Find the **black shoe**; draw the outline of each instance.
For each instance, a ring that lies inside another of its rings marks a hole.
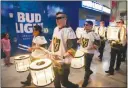
[[[115,68],[116,71],[119,71],[121,69],[119,68]]]
[[[104,71],[107,73],[110,73],[109,69],[108,71]]]
[[[121,61],[121,62],[125,62],[125,59],[124,59],[122,60]]]
[[[79,88],[79,85],[77,84],[76,83],[74,88]]]
[[[27,86],[30,86],[32,84],[30,82],[26,81],[25,82],[21,82],[21,84],[23,84]]]
[[[82,85],[82,87],[86,87],[88,84],[87,80],[86,83],[85,81]]]
[[[108,74],[110,75],[114,75],[114,73],[112,72],[110,73]]]
[[[114,75],[114,72],[110,72],[108,69],[108,71],[104,71],[107,73],[111,75]]]
[[[91,69],[89,74],[91,74],[89,75],[93,74],[93,72]]]
[[[102,59],[99,60],[102,62]]]

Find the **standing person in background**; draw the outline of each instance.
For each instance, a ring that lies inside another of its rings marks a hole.
[[[10,42],[9,35],[10,34],[6,33],[3,35],[3,39],[1,40],[2,46],[1,44],[2,48],[3,52],[4,52],[6,57],[4,59],[5,66],[9,66],[13,64],[10,62],[10,56],[11,50],[11,46]]]
[[[99,59],[102,61],[104,49],[105,45],[106,35],[107,27],[106,29],[104,21],[100,21],[100,27],[96,29],[98,30],[94,31],[98,34],[99,34],[101,41],[101,47],[100,45],[99,50],[100,54]]]

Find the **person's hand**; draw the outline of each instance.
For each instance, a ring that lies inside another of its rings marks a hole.
[[[97,45],[93,45],[93,48],[96,49],[99,47]]]
[[[51,46],[49,46],[48,49],[48,51],[51,51]]]
[[[55,60],[60,60],[60,57],[57,55],[52,55],[52,58]]]
[[[81,42],[81,40],[76,40],[78,41],[76,42],[80,44]]]
[[[67,51],[64,55],[64,57],[66,57],[70,56],[70,55]]]
[[[63,68],[61,67],[61,63],[57,61],[54,61],[55,66],[59,69]]]
[[[33,49],[31,47],[27,49],[29,50],[27,51],[32,52]]]
[[[33,50],[38,49],[40,49],[40,46],[33,46],[32,48]]]
[[[94,50],[98,48],[98,46],[94,44],[89,48],[87,49],[90,50]]]

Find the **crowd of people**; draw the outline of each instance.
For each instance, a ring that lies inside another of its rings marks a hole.
[[[31,52],[37,48],[36,46],[37,46],[43,47],[56,54],[52,57],[56,60],[59,56],[63,56],[64,60],[63,61],[63,65],[61,62],[61,70],[62,72],[60,74],[60,69],[57,68],[56,64],[54,64],[54,68],[53,69],[55,76],[54,84],[55,88],[61,88],[61,83],[64,87],[69,88],[79,88],[79,85],[74,83],[70,82],[68,78],[70,73],[71,58],[67,58],[70,57],[74,57],[75,53],[79,44],[80,48],[80,50],[84,52],[85,64],[84,68],[85,68],[84,80],[82,86],[82,87],[86,87],[88,85],[88,81],[91,74],[93,74],[93,72],[90,68],[93,56],[94,56],[95,51],[99,51],[100,52],[99,59],[101,62],[103,59],[103,57],[104,49],[106,41],[110,41],[109,42],[111,46],[110,63],[109,70],[105,72],[111,75],[114,75],[114,66],[116,58],[117,55],[117,59],[115,71],[120,69],[121,61],[125,61],[126,57],[126,46],[127,48],[126,39],[126,28],[122,25],[124,25],[124,21],[122,19],[116,22],[117,25],[115,26],[119,28],[119,31],[118,40],[110,40],[106,37],[110,36],[109,33],[108,27],[105,27],[105,23],[104,21],[100,21],[100,26],[96,29],[92,30],[93,28],[93,22],[91,21],[86,21],[85,23],[82,31],[80,37],[77,37],[74,31],[67,23],[67,16],[66,14],[62,12],[58,12],[57,14],[56,12],[56,23],[57,25],[54,30],[51,43],[49,47],[50,48],[45,48],[48,46],[45,37],[41,38],[41,32],[42,28],[38,25],[34,26],[33,31],[34,38],[33,39],[32,43],[32,47],[27,50]],[[5,65],[10,65],[10,51],[11,49],[10,45],[10,41],[8,38],[8,34],[5,34],[5,36],[2,40],[2,49],[6,56],[4,60],[5,61]],[[26,81],[21,83],[28,86],[31,85],[31,75],[29,72],[29,74]],[[38,43],[38,39],[44,39],[42,40],[43,42],[42,43]]]

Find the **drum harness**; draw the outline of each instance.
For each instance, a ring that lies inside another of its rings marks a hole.
[[[104,41],[105,41],[104,37],[101,37],[99,31],[100,31],[100,27],[98,27],[98,33],[100,37],[101,40]],[[107,32],[105,32],[105,37],[107,37]]]
[[[122,44],[120,43],[121,41],[120,36],[121,28],[118,32],[118,41],[114,40],[110,40],[110,44],[112,48],[119,49],[119,46],[121,49]]]

